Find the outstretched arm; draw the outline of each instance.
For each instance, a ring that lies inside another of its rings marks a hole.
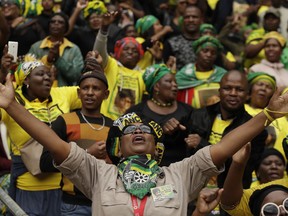
[[[247,143],[249,142],[270,124],[272,122],[266,117],[269,115],[271,119],[275,119],[284,116],[284,114],[288,114],[288,92],[281,94],[282,92],[281,90],[277,89],[270,101],[267,107],[268,108],[268,115],[262,112],[257,115],[251,119],[247,122],[240,126],[235,129],[222,138],[222,140],[217,144],[211,146],[210,151],[212,159],[215,165],[219,167],[229,158],[233,155]]]
[[[8,74],[6,80],[5,86],[2,84],[0,84],[0,107],[6,110],[6,111],[20,126],[36,140],[40,143],[47,149],[50,151],[53,157],[56,164],[60,164],[62,162],[68,157],[70,150],[70,145],[59,138],[54,131],[53,131],[45,124],[40,121],[26,110],[26,109],[15,100],[14,93],[14,89],[12,83],[11,76],[12,75]]]
[[[224,192],[222,193],[221,200],[221,207],[225,210],[230,210],[235,208],[240,201],[242,197],[243,191],[243,187],[242,180],[245,168],[246,165],[250,155],[251,149],[251,144],[247,144],[247,145],[243,147],[234,155],[233,156],[233,160],[227,175],[223,188],[224,188]]]

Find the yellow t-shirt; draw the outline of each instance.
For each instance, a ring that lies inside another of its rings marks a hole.
[[[249,216],[253,216],[250,210],[249,205],[249,200],[251,196],[255,190],[261,189],[267,186],[274,184],[282,185],[283,186],[288,187],[288,178],[282,178],[284,179],[277,180],[264,184],[259,185],[259,186],[244,190],[243,193],[242,197],[239,204],[234,209],[230,210],[224,210],[229,214],[235,216],[244,216],[242,215]]]
[[[77,94],[77,87],[62,87],[58,88],[51,88],[50,96],[52,97],[42,102],[37,99],[30,101],[25,98],[19,88],[15,92],[20,96],[20,100],[25,103],[25,108],[33,115],[41,121],[48,124],[54,121],[61,114],[70,112],[72,110],[76,109],[81,108],[81,102]],[[32,175],[28,172],[27,172],[22,175],[18,177],[16,185],[18,189],[33,191],[45,190],[54,189],[60,188],[61,173],[48,173],[40,178]],[[31,138],[29,134],[24,131],[6,112],[6,111],[0,108],[1,115],[1,119],[5,124],[7,128],[8,135],[11,139],[11,143],[12,151],[14,155],[20,155],[19,149]]]
[[[110,118],[114,120],[120,116],[125,113],[126,110],[142,101],[142,97],[145,91],[145,85],[142,76],[142,71],[138,70],[132,70],[125,67],[120,63],[111,57],[109,57],[106,67],[104,69],[108,82],[109,88],[110,93],[108,98],[102,102],[101,109],[101,113]]]

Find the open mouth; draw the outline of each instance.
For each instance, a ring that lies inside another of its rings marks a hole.
[[[133,144],[141,144],[145,142],[145,140],[143,136],[139,135],[136,135],[133,137],[133,141],[132,139]]]

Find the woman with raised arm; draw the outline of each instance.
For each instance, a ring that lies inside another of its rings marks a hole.
[[[14,91],[10,76],[8,76],[5,86],[0,83],[0,106],[28,133],[52,153],[57,168],[65,175],[93,202],[92,207],[92,215],[144,215],[183,215],[187,214],[187,203],[196,199],[200,191],[211,176],[219,174],[223,169],[223,163],[275,119],[281,117],[288,112],[288,92],[281,95],[281,91],[276,91],[266,110],[228,134],[217,144],[203,148],[194,155],[177,163],[173,163],[168,167],[158,167],[156,160],[155,143],[161,139],[163,132],[160,126],[153,121],[144,122],[134,113],[129,113],[117,119],[110,130],[109,134],[111,138],[108,148],[114,147],[115,142],[119,142],[119,156],[121,160],[117,167],[106,163],[95,158],[88,154],[74,143],[68,143],[62,140],[46,125],[42,123],[15,101]]]

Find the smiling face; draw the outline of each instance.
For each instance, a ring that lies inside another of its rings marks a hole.
[[[154,157],[156,149],[155,144],[155,138],[153,134],[145,133],[139,128],[137,128],[134,133],[125,135],[123,134],[120,138],[120,154],[125,158],[130,156],[137,155],[150,154]],[[131,125],[135,125],[138,126],[143,124],[141,123],[134,123]]]
[[[41,101],[47,99],[50,94],[50,92],[52,84],[52,75],[49,68],[43,65],[44,66],[39,66],[37,67],[33,70],[31,72],[25,80],[26,81],[24,81],[26,85],[29,85],[28,91],[28,95],[32,97],[33,98],[37,98]]]
[[[159,92],[159,94],[157,96],[161,101],[166,102],[172,102],[176,100],[178,91],[175,75],[171,73],[169,73],[165,75],[155,84],[154,88],[154,92]]]
[[[130,69],[133,69],[136,65],[138,62],[140,57],[139,52],[137,48],[136,44],[135,44],[131,42],[129,43],[128,43],[124,46],[121,55],[120,53],[119,61],[126,67]]]
[[[221,111],[229,113],[234,113],[238,111],[238,110],[242,108],[247,98],[248,92],[248,84],[246,76],[242,73],[238,71],[231,71],[224,75],[222,79],[221,79],[219,92],[220,94],[220,99]]]
[[[274,92],[274,89],[271,83],[264,80],[260,80],[258,81],[252,85],[250,97],[250,104],[252,107],[259,108],[265,108],[268,104],[268,103]]]
[[[259,178],[261,184],[264,183],[283,178],[285,169],[285,166],[283,162],[278,156],[274,155],[269,155],[271,156],[266,157],[261,163],[257,171],[257,178]]]
[[[270,39],[268,39],[266,43],[264,48],[265,52],[266,59],[270,62],[275,63],[275,62],[279,62],[281,57],[282,52],[282,48],[280,44],[276,39],[272,38]]]
[[[77,89],[78,95],[78,96],[81,100],[82,104],[82,109],[85,110],[85,113],[94,112],[100,112],[101,105],[103,100],[108,98],[109,92],[106,85],[100,80],[96,78],[85,78],[80,84],[78,91]]]

